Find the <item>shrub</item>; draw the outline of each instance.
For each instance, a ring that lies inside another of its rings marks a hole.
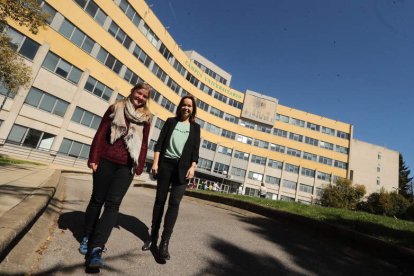
[[[363,206],[363,210],[371,213],[384,215],[389,216],[393,216],[401,218],[406,216],[407,209],[410,205],[409,201],[400,194],[398,194],[395,192],[390,192],[392,193],[387,192],[382,188],[380,192],[371,194],[367,199],[366,203]]]
[[[321,204],[328,207],[341,208],[352,210],[356,209],[357,204],[361,201],[366,192],[365,186],[361,185],[352,185],[352,182],[348,179],[342,178],[338,178],[335,184],[330,184],[325,188],[321,198]]]

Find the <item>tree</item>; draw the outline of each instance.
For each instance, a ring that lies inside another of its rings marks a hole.
[[[366,192],[365,186],[361,185],[352,185],[352,181],[348,179],[342,178],[338,178],[335,184],[330,184],[325,188],[321,198],[321,204],[326,207],[343,208],[351,210],[354,210],[365,194]]]
[[[410,205],[409,201],[403,196],[395,192],[387,192],[382,187],[379,193],[373,193],[368,197],[366,202],[360,205],[361,209],[368,212],[376,214],[402,218],[408,216],[406,213]]]
[[[412,182],[413,178],[414,177],[409,177],[410,173],[410,171],[406,165],[403,159],[403,157],[400,153],[399,158],[399,186],[398,186],[400,194],[404,196],[405,198],[409,199],[413,198],[413,193],[411,180]]]
[[[15,93],[19,87],[28,85],[30,81],[30,69],[25,65],[23,60],[11,46],[10,39],[5,33],[5,28],[7,24],[7,20],[12,20],[16,22],[21,26],[26,26],[34,34],[38,33],[39,28],[46,25],[47,13],[43,12],[40,6],[36,0],[0,0],[0,72],[0,84],[2,88],[8,91],[6,96],[0,108],[1,110],[7,97],[10,93]]]

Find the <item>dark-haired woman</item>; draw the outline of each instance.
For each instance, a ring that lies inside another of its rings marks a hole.
[[[88,165],[93,171],[93,188],[91,197],[86,210],[84,228],[84,234],[79,249],[82,254],[86,254],[86,266],[92,268],[99,268],[103,266],[102,252],[113,228],[116,224],[120,205],[132,181],[134,176],[142,173],[146,157],[151,118],[152,117],[147,105],[150,96],[151,88],[148,84],[140,83],[131,89],[130,95],[110,106],[104,115],[92,143],[89,156]],[[101,216],[101,210],[104,205],[104,210]]]
[[[169,242],[176,220],[178,216],[179,206],[187,185],[188,180],[194,176],[195,170],[199,155],[200,137],[200,126],[195,122],[196,110],[196,103],[193,96],[188,95],[183,97],[178,106],[175,117],[167,119],[162,129],[154,149],[154,162],[152,168],[153,175],[157,177],[157,188],[155,201],[153,211],[151,233],[149,240],[144,243],[142,250],[148,250],[156,246],[165,204],[170,187],[171,187],[167,211],[164,220],[164,226],[159,247],[159,258],[165,260],[169,260],[170,256],[168,249]]]

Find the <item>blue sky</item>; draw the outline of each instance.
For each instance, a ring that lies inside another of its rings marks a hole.
[[[194,49],[232,75],[231,87],[242,92],[248,89],[278,98],[281,104],[354,125],[354,138],[402,152],[406,163],[414,175],[414,15],[414,1],[402,0],[333,0],[329,1],[289,0],[211,0],[207,1],[191,0],[151,0],[147,2],[178,44],[185,50]]]

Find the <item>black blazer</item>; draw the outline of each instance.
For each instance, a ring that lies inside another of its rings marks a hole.
[[[184,146],[182,154],[179,160],[179,172],[178,172],[180,183],[184,184],[186,181],[185,177],[188,170],[191,166],[192,162],[198,162],[199,155],[200,139],[200,125],[194,122],[190,123],[190,132],[187,140]],[[160,168],[163,162],[165,153],[174,129],[177,124],[179,120],[175,117],[170,117],[172,118],[168,118],[161,130],[158,140],[154,148],[154,152],[160,152],[158,165]]]

